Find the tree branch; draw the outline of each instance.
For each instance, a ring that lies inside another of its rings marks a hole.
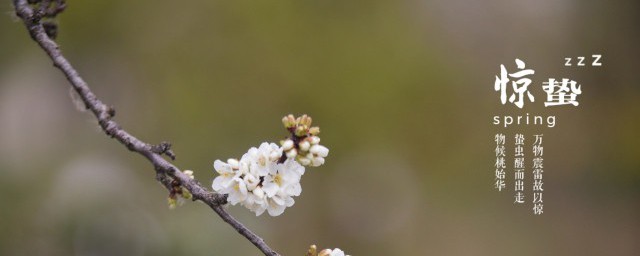
[[[131,151],[138,153],[148,159],[154,167],[156,174],[156,179],[171,191],[172,187],[172,181],[176,181],[193,195],[193,200],[199,200],[206,204],[237,231],[252,243],[266,255],[272,256],[280,255],[269,247],[264,240],[250,230],[224,210],[223,206],[226,202],[226,196],[208,191],[200,184],[183,173],[175,166],[163,158],[162,153],[173,159],[174,157],[169,144],[164,142],[159,145],[151,145],[140,140],[123,129],[112,119],[115,113],[114,109],[106,105],[98,99],[78,73],[62,54],[57,43],[50,39],[40,21],[44,11],[52,1],[41,1],[39,10],[35,10],[26,0],[13,0],[17,16],[21,18],[32,38],[47,54],[53,62],[54,66],[61,70],[73,88],[79,95],[88,109],[94,114],[102,130],[109,136],[117,140]]]

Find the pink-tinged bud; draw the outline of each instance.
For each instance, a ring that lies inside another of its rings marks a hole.
[[[320,138],[317,136],[312,136],[308,138],[309,142],[313,145],[315,145],[319,143],[320,142]]]

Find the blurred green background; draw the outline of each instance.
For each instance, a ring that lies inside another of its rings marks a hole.
[[[264,141],[277,142],[286,135],[279,119],[286,114],[310,114],[322,130],[322,142],[331,150],[325,166],[308,169],[302,180],[303,193],[281,217],[255,216],[240,205],[228,210],[283,255],[302,255],[311,243],[323,248],[338,247],[353,255],[640,255],[640,139],[640,89],[637,76],[640,56],[639,3],[635,1],[331,1],[116,1],[69,1],[67,10],[59,16],[59,43],[64,53],[102,100],[117,107],[116,120],[131,133],[148,142],[172,141],[179,168],[194,170],[197,179],[208,186],[212,183],[214,160],[241,156],[248,148]],[[259,255],[259,251],[201,203],[187,203],[175,210],[167,209],[165,189],[156,183],[151,164],[101,133],[92,115],[77,111],[70,99],[67,81],[31,39],[13,12],[9,0],[0,6],[0,115],[0,255]],[[515,206],[509,175],[507,191],[498,192],[492,187],[495,157],[493,136],[497,133],[545,134],[544,215],[533,215],[529,196],[524,206]],[[501,105],[492,85],[502,63],[512,71],[518,57],[536,72],[531,90],[537,101],[519,109],[510,104]],[[575,79],[583,86],[578,106],[544,108],[541,82],[550,77]],[[556,115],[556,127],[514,125],[507,129],[492,125],[493,115],[524,115]],[[564,67],[564,58],[602,54],[603,67]]]

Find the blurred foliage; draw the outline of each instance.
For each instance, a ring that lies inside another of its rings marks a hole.
[[[332,149],[325,166],[309,170],[302,178],[303,194],[281,217],[255,216],[241,207],[230,207],[230,211],[283,255],[302,255],[311,244],[340,249],[354,255],[637,255],[640,230],[637,199],[640,194],[640,163],[637,132],[640,128],[640,88],[635,77],[640,58],[638,2],[514,1],[302,1],[267,2],[249,1],[193,1],[188,3],[147,1],[71,1],[66,11],[60,15],[58,40],[63,51],[103,101],[116,107],[116,120],[126,129],[146,142],[172,141],[179,168],[192,169],[202,184],[211,184],[214,160],[241,156],[248,148],[264,141],[276,142],[286,135],[279,122],[283,115],[308,113],[322,129],[323,144]],[[166,208],[166,191],[155,182],[151,165],[102,134],[89,114],[76,111],[70,101],[67,82],[32,41],[5,2],[0,21],[0,228],[0,255],[258,255],[258,251],[203,205],[188,203],[172,212]],[[499,193],[493,190],[493,135],[498,132],[515,133],[545,133],[545,214],[534,217],[528,207],[514,206],[510,191]],[[517,57],[536,70],[535,82],[551,77],[569,77],[583,84],[579,107],[545,109],[540,100],[522,110],[500,104],[492,85],[501,63],[511,67]],[[557,127],[515,126],[505,129],[491,125],[493,115],[525,115],[557,115]],[[589,55],[603,53],[603,67],[564,68],[564,57]]]

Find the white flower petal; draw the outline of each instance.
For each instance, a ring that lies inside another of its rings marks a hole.
[[[246,185],[248,190],[252,190],[256,188],[258,185],[260,181],[260,179],[249,173],[250,174],[245,174],[245,175],[243,179]]]
[[[277,216],[281,215],[284,211],[286,207],[286,206],[275,203],[269,203],[267,210],[270,216]]]
[[[255,209],[254,210],[256,214],[256,216],[260,216],[261,215],[265,212],[267,208],[265,207],[259,206],[261,207],[258,207]]]
[[[269,201],[271,206],[272,202],[273,203],[280,205],[285,205],[285,199],[278,195],[275,196],[270,198],[271,200]]]
[[[226,168],[228,164],[225,163],[220,160],[215,160],[214,163],[214,169],[220,174],[227,172],[227,168]]]
[[[294,183],[296,184],[292,184],[288,186],[287,185],[286,193],[291,196],[298,196],[300,195],[302,190],[301,187],[300,183]]]
[[[287,160],[289,161],[285,162],[286,168],[294,172],[300,176],[302,176],[305,172],[305,168],[299,163],[293,160]]]
[[[262,189],[266,194],[269,197],[273,197],[278,191],[280,189],[278,185],[272,182],[267,183],[263,184]]]
[[[217,176],[213,181],[212,185],[212,189],[215,191],[220,191],[228,187],[223,184],[225,184],[225,180],[223,176]]]
[[[290,207],[294,205],[295,201],[292,197],[287,197],[285,200],[285,205],[286,207]]]
[[[263,198],[265,194],[263,190],[261,189],[263,188],[258,187],[253,190],[253,194],[257,196],[257,197],[261,199]]]

